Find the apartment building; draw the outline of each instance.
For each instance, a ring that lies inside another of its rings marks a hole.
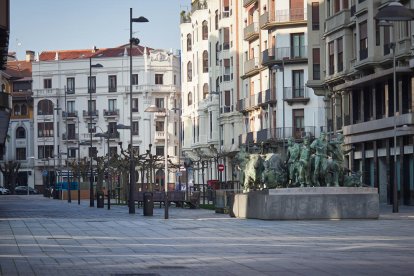
[[[4,163],[11,162],[16,163],[20,163],[20,168],[17,177],[16,185],[30,186],[34,188],[34,179],[35,173],[33,168],[34,156],[33,139],[34,141],[33,114],[32,81],[32,63],[34,59],[34,51],[26,51],[26,60],[9,59],[6,65],[5,74],[9,75],[10,85],[11,106],[12,106],[8,128],[6,132],[8,136],[5,140],[5,146],[4,150],[0,155],[0,163],[4,168]],[[0,177],[0,185],[5,187],[4,177]]]
[[[215,179],[225,181],[234,179],[233,166],[231,160],[238,151],[238,138],[241,133],[241,115],[237,110],[238,88],[240,83],[238,70],[239,62],[239,39],[240,33],[238,20],[240,13],[241,1],[234,0],[212,1],[196,1],[192,0],[190,12],[182,12],[180,28],[181,34],[182,62],[182,118],[183,140],[183,155],[195,162],[194,167],[199,169],[195,175],[194,183],[202,183],[202,172],[206,173],[204,179]],[[224,165],[224,170],[221,174],[217,170],[218,164]]]
[[[380,201],[391,203],[393,197],[394,169],[397,173],[398,197],[403,204],[413,204],[414,192],[414,121],[413,72],[414,60],[412,55],[413,41],[412,34],[413,26],[411,22],[395,22],[392,27],[383,27],[374,18],[378,11],[393,1],[381,0],[352,0],[316,1],[308,0],[308,23],[309,43],[308,51],[313,53],[309,57],[309,67],[310,77],[307,85],[314,89],[315,93],[324,97],[327,103],[327,121],[328,129],[333,132],[343,131],[346,145],[351,151],[347,159],[349,168],[353,171],[362,171],[362,183],[379,188]],[[396,92],[393,88],[393,52],[396,59]],[[408,8],[413,8],[413,1],[399,1]],[[396,101],[396,110],[394,110],[394,97]],[[394,145],[394,134],[398,141]],[[397,162],[393,162],[395,154]]]
[[[93,155],[104,156],[108,153],[121,153],[121,146],[125,151],[130,143],[130,131],[132,131],[134,151],[144,154],[152,143],[151,154],[163,156],[165,149],[173,162],[177,162],[179,146],[179,115],[171,111],[180,106],[180,69],[179,56],[168,51],[150,49],[135,45],[130,53],[129,45],[113,48],[84,50],[50,51],[42,52],[33,64],[34,132],[34,148],[36,179],[36,184],[44,183],[46,176],[61,177],[65,180],[64,166],[65,160],[77,158],[79,153],[81,158]],[[166,134],[164,131],[164,113],[149,113],[144,110],[152,104],[170,110]],[[155,180],[164,183],[164,173],[162,168],[155,171]],[[132,104],[130,100],[130,55],[133,59],[132,80]],[[94,136],[98,133],[109,133],[108,139]],[[175,174],[170,171],[169,183],[175,182]],[[132,128],[123,130],[117,128],[121,124]],[[143,176],[139,172],[137,182],[141,183]],[[130,106],[132,106],[132,127],[130,123]],[[168,149],[163,147],[168,134]],[[92,145],[83,145],[91,140],[92,135]],[[149,182],[144,176],[144,181]]]
[[[305,136],[318,137],[320,132],[325,126],[325,105],[322,98],[317,96],[312,89],[306,86],[308,78],[308,52],[307,3],[302,0],[243,0],[243,10],[240,20],[243,27],[243,35],[240,40],[241,46],[241,61],[240,72],[241,84],[238,97],[238,109],[243,115],[242,133],[238,143],[247,147],[263,148],[263,151],[273,151],[284,152],[283,147],[287,138],[292,137],[299,141]]]

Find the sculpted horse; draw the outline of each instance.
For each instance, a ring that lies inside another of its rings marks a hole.
[[[244,181],[243,185],[244,187],[244,191],[254,190],[262,188],[261,177],[262,179],[262,173],[264,169],[264,160],[261,156],[260,154],[251,154],[245,168],[244,175]]]
[[[281,155],[279,154],[269,153],[265,155],[264,162],[264,169],[262,177],[264,186],[266,188],[270,188],[286,187],[288,178],[288,171],[286,166]]]

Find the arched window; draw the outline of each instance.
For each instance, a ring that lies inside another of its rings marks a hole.
[[[21,110],[20,105],[16,104],[13,106],[13,115],[17,116],[21,115]]]
[[[192,63],[190,60],[187,64],[187,81],[190,82],[192,81]]]
[[[27,115],[28,113],[27,109],[27,105],[26,104],[22,104],[21,109],[21,115]]]
[[[164,176],[165,178],[164,170],[160,169],[159,168],[156,172],[155,177],[155,179],[156,183],[160,186],[158,187],[163,187],[164,185]]]
[[[204,83],[203,88],[203,99],[206,99],[209,92],[208,89],[209,91],[208,83]]]
[[[24,128],[22,127],[18,127],[16,130],[16,138],[18,139],[22,139],[26,138],[26,132]]]
[[[208,38],[208,23],[206,20],[202,22],[202,38],[203,40],[207,40]]]
[[[187,34],[187,51],[191,51],[192,49],[192,41],[191,34]]]
[[[208,73],[208,53],[206,49],[204,52],[203,50],[203,71],[204,73]]]
[[[188,105],[192,105],[192,101],[193,103],[192,98],[192,94],[190,91],[188,94],[188,100],[187,98]]]
[[[53,113],[53,105],[52,101],[48,100],[45,99],[38,102],[38,109],[37,114],[40,115],[52,115]]]

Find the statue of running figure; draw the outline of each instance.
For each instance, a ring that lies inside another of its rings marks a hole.
[[[313,178],[313,182],[315,186],[321,186],[321,179],[323,175],[327,173],[327,169],[328,149],[328,143],[326,138],[326,134],[325,132],[321,132],[320,137],[314,141],[313,142],[310,147],[314,152],[315,150],[315,159]]]

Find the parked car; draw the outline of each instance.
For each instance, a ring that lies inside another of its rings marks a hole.
[[[9,189],[5,188],[1,186],[0,187],[0,193],[1,195],[10,194],[10,193]]]
[[[17,186],[15,189],[15,194],[27,194],[27,186]],[[33,187],[29,187],[29,194],[38,194],[38,190],[36,189],[31,188]]]

